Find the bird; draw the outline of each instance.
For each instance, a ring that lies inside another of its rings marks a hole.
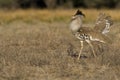
[[[94,47],[92,43],[92,42],[96,41],[97,42],[104,43],[108,43],[112,41],[108,38],[108,37],[107,33],[109,32],[111,27],[113,24],[113,20],[112,20],[110,15],[106,15],[105,13],[99,13],[98,17],[97,18],[94,26],[93,27],[93,28],[88,27],[84,26],[83,25],[83,19],[86,17],[84,13],[78,9],[74,15],[73,15],[71,20],[70,23],[69,27],[72,33],[76,38],[80,40],[80,46],[81,44],[80,51],[78,57],[78,61],[80,58],[83,50],[84,42],[87,42],[91,49],[94,57],[98,57],[97,56],[95,52]]]

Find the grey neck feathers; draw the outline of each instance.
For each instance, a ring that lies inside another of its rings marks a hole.
[[[82,18],[81,17],[77,17],[77,18],[72,20],[70,24],[70,30],[74,33],[78,32],[80,29],[82,25]]]

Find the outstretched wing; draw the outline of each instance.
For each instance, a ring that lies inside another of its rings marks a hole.
[[[112,22],[111,16],[107,15],[103,13],[100,13],[96,21],[94,29],[97,31],[103,33],[101,34],[105,34],[108,33],[111,26],[112,24],[113,26],[113,20]]]

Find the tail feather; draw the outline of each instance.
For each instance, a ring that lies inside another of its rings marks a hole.
[[[97,31],[103,33],[101,34],[105,34],[109,32],[110,30],[111,25],[113,25],[113,20],[112,22],[111,16],[107,15],[103,13],[100,13],[97,19],[94,29]]]

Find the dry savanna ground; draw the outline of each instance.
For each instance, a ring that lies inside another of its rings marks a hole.
[[[104,12],[111,15],[114,21],[114,24],[111,29],[109,34],[108,35],[112,42],[113,43],[105,44],[100,43],[96,42],[93,42],[97,56],[97,58],[94,58],[92,54],[91,50],[87,44],[85,42],[85,44],[82,56],[80,60],[77,60],[76,58],[79,51],[80,45],[79,40],[78,40],[73,36],[68,27],[71,16],[74,14],[75,10],[28,10],[6,11],[0,11],[0,80],[119,80],[120,78],[120,42],[119,44],[120,38],[120,11],[116,10],[93,10],[95,9],[88,10],[84,10],[82,9],[86,15],[86,17],[84,21],[84,25],[87,26],[94,26],[94,23],[99,12]]]

